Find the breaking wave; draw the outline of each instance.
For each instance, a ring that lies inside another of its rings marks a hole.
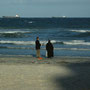
[[[6,41],[2,40],[1,39],[0,44],[9,44],[22,45],[35,45],[35,41]],[[51,41],[54,45],[56,43],[60,43],[62,41],[57,41],[53,40]],[[40,41],[41,45],[46,45],[47,41]]]
[[[78,32],[83,33],[90,32],[90,30],[69,30],[73,32]]]
[[[86,42],[83,40],[70,40],[72,41],[64,42],[64,44],[73,45],[90,45],[90,42]]]
[[[52,40],[51,42],[54,44],[58,44],[71,45],[90,45],[90,42],[86,42],[83,40],[76,40],[66,41],[62,41]],[[1,39],[0,44],[9,44],[22,45],[35,45],[35,41],[6,41],[2,40]],[[41,45],[46,45],[47,41],[40,41]]]
[[[32,45],[30,44],[34,45],[36,43],[33,41],[2,41],[4,40],[0,41],[0,44],[9,44],[22,45]]]
[[[32,33],[29,31],[0,31],[0,34],[9,34],[20,33]]]
[[[76,32],[77,32],[77,34],[72,36],[75,37],[90,37],[90,30],[71,30],[69,31]]]
[[[90,51],[90,49],[82,48],[54,48],[54,50],[67,50],[80,51]],[[0,46],[0,48],[9,49],[26,49],[35,50],[35,48],[33,47],[12,47],[4,46]],[[41,50],[47,50],[45,48],[41,48]]]
[[[29,31],[0,31],[0,37],[8,37],[13,38],[20,37],[24,37],[25,35],[24,34],[28,33],[32,33]]]

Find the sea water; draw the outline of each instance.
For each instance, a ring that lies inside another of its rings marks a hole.
[[[41,21],[39,20],[40,24],[41,22],[42,24],[38,25],[37,25],[35,20],[33,21],[29,21],[29,23],[31,26],[36,25],[36,27],[29,28],[25,26],[26,27],[22,26],[22,25],[26,24],[24,23],[19,27],[15,23],[16,27],[17,28],[13,28],[10,25],[11,21],[9,21],[9,24],[7,23],[3,25],[1,23],[0,36],[0,55],[30,55],[34,56],[36,55],[35,46],[35,41],[37,36],[39,37],[41,45],[41,56],[44,57],[45,57],[46,49],[46,44],[49,38],[51,41],[54,47],[54,56],[75,56],[86,57],[90,57],[90,27],[87,27],[90,26],[90,24],[89,22],[87,26],[87,24],[86,22],[83,22],[83,25],[86,25],[86,26],[82,27],[81,22],[75,24],[75,23],[72,18],[71,28],[69,25],[70,19],[67,20],[68,23],[67,23],[68,25],[67,26],[64,19],[64,22],[62,18],[62,20],[56,19],[61,23],[57,23],[54,19],[53,22],[56,25],[54,26],[53,26],[54,24],[47,25],[49,24],[44,22],[44,25],[42,20]],[[52,20],[51,18],[49,21],[47,20],[50,23],[50,20]],[[25,22],[27,22],[26,20],[25,18]],[[5,25],[7,25],[7,26],[6,28]],[[34,23],[33,24],[33,25],[30,24]],[[62,25],[59,24],[62,23]],[[22,20],[24,21],[24,19]],[[79,19],[78,21],[80,21]],[[4,22],[6,22],[5,20]],[[38,27],[39,26],[39,29]]]

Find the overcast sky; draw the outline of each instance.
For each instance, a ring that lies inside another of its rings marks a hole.
[[[18,14],[22,17],[50,17],[55,16],[57,17],[61,16],[74,17],[90,17],[90,0],[0,0],[0,17],[5,16],[16,16],[14,15]]]

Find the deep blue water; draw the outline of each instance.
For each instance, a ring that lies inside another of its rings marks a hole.
[[[50,39],[54,46],[54,55],[57,56],[73,56],[90,57],[90,18],[18,18],[20,19],[14,18],[0,18],[0,51],[0,55],[31,55],[35,56],[35,41],[37,36],[39,36],[40,40],[41,45],[42,43],[41,50],[41,55],[44,56],[45,56],[46,50],[45,51],[45,46],[48,40],[49,39]]]

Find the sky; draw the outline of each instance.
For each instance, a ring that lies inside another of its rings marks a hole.
[[[0,0],[0,17],[5,16],[15,16],[17,14],[21,16],[19,17],[59,17],[63,16],[72,17],[90,17],[90,0]]]

